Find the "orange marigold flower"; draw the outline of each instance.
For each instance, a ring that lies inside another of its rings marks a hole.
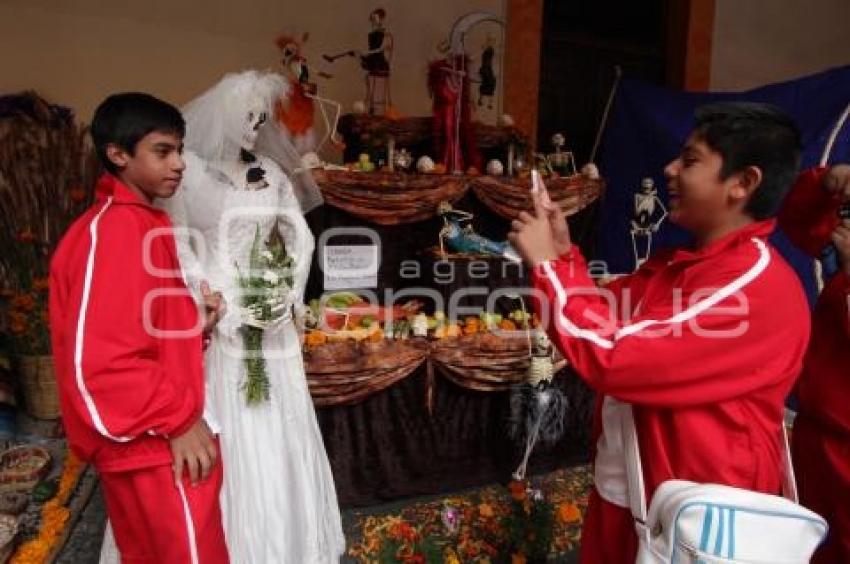
[[[526,564],[527,560],[525,556],[521,553],[513,553],[511,556],[511,564]]]
[[[31,311],[35,306],[35,301],[34,297],[30,294],[17,294],[12,300],[12,307],[25,311]]]
[[[27,332],[28,328],[27,323],[17,323],[19,322],[11,322],[9,327],[11,332],[15,335],[21,335]]]
[[[402,523],[393,523],[388,530],[388,534],[389,538],[396,540],[402,540]]]
[[[49,286],[48,277],[44,277],[42,278],[34,278],[32,284],[34,290],[39,291],[47,291]]]
[[[25,324],[28,322],[26,314],[19,311],[11,311],[9,314],[10,323]]]
[[[490,518],[494,516],[494,510],[492,506],[486,503],[481,503],[478,507],[478,511],[481,516],[485,518]]]
[[[31,243],[36,242],[37,238],[34,232],[28,228],[19,232],[18,236],[18,240],[23,243]]]
[[[512,480],[509,484],[508,487],[509,490],[513,499],[517,501],[521,501],[525,500],[527,493],[527,485],[525,481]]]
[[[574,503],[564,502],[559,504],[556,510],[556,517],[559,523],[564,524],[571,524],[579,522],[581,519],[581,513],[579,509]]]
[[[69,194],[70,198],[73,202],[78,203],[82,202],[86,197],[86,192],[83,188],[79,187],[74,187],[69,190]]]
[[[407,523],[402,523],[400,526],[400,534],[401,538],[407,541],[411,542],[417,540],[418,534],[416,530],[412,526]]]

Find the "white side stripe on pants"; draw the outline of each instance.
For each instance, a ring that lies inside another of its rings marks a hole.
[[[199,564],[195,531],[188,502],[183,485],[182,483],[178,482],[177,486],[180,494],[183,506],[188,538],[191,561],[191,564]]]

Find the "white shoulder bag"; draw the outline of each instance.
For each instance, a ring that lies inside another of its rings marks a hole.
[[[629,500],[639,540],[639,546],[636,564],[704,564],[727,563],[756,564],[795,564],[808,563],[813,553],[827,533],[828,525],[822,517],[798,504],[796,488],[787,437],[783,424],[785,474],[783,488],[784,497],[716,484],[704,484],[681,480],[669,480],[662,483],[654,494],[647,512],[644,480],[632,410],[631,405],[623,420],[623,435],[627,468]]]

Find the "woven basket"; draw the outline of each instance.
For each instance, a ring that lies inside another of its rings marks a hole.
[[[362,139],[365,135],[371,140],[391,137],[395,140],[396,146],[410,148],[422,145],[431,145],[434,131],[432,117],[410,117],[398,119],[392,119],[382,116],[347,114],[340,118],[338,129],[343,136],[347,147],[353,147],[363,151],[369,146]],[[476,145],[481,151],[502,150],[506,151],[510,143],[528,145],[528,139],[520,130],[514,127],[488,125],[474,121],[471,126]]]
[[[4,514],[0,514],[0,562],[6,562],[11,555],[15,546],[15,540],[18,530],[19,523],[18,518],[11,515]]]
[[[0,491],[19,491],[32,489],[49,472],[51,459],[50,455],[44,448],[33,445],[24,445],[9,449],[0,454]]]
[[[60,408],[58,392],[52,356],[20,356],[17,361],[24,394],[26,412],[36,419],[55,419],[60,417]]]
[[[529,363],[529,356],[525,331],[502,331],[503,336],[488,333],[464,336],[460,338],[437,341],[432,350],[431,357],[442,374],[457,385],[471,390],[492,392],[505,390],[525,380]]]
[[[361,172],[335,171],[318,169],[312,172],[327,203],[362,219],[381,225],[393,225],[411,223],[428,219],[437,215],[438,205],[441,201],[457,202],[465,193],[468,186],[465,177],[453,175],[376,172],[367,173]]]
[[[0,493],[0,514],[14,515],[18,515],[24,511],[29,502],[29,495],[27,492],[17,491],[10,491],[6,492]]]
[[[521,211],[530,211],[532,207],[531,194],[531,180],[488,176],[478,176],[471,179],[471,187],[477,198],[490,209],[505,218],[511,220],[515,219]],[[599,197],[605,186],[603,179],[591,179],[577,173],[577,175],[547,179],[545,183],[551,199],[559,205],[566,215],[572,215],[580,211]]]
[[[426,360],[428,352],[427,342],[418,340],[399,341],[383,340],[376,343],[356,343],[350,342],[330,343],[304,351],[304,357],[307,380],[314,404],[319,407],[333,405],[353,405],[407,377]]]

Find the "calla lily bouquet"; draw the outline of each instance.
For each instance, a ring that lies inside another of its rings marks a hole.
[[[239,280],[243,323],[241,329],[243,340],[246,373],[245,380],[241,385],[246,395],[246,403],[250,405],[269,400],[270,384],[266,368],[266,362],[262,348],[263,336],[265,331],[291,319],[293,303],[293,277],[294,259],[287,254],[282,242],[279,238],[264,242],[258,226],[250,254],[249,269],[247,273],[239,272]]]

